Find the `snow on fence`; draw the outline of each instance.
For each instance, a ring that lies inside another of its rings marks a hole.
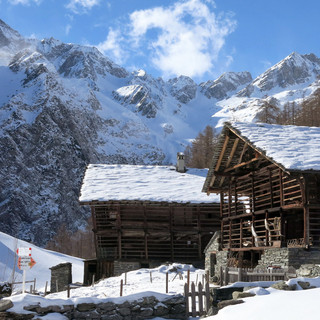
[[[286,280],[296,277],[296,272],[292,269],[286,270],[282,268],[272,268],[258,269],[242,268],[220,267],[220,284],[221,286],[236,282],[240,282],[267,281],[273,281]]]

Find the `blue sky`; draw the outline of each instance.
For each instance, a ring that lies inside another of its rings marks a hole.
[[[251,71],[253,78],[294,51],[304,54],[313,52],[320,58],[320,21],[319,17],[320,7],[320,0],[214,0],[182,0],[176,1],[160,0],[0,0],[0,18],[26,37],[47,38],[51,36],[64,42],[97,46],[105,55],[129,70],[143,69],[154,76],[161,76],[167,79],[182,74],[190,76],[197,82],[214,79],[226,71]]]

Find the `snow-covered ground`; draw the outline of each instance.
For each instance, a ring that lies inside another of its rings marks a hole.
[[[43,307],[51,305],[63,305],[85,303],[96,303],[109,301],[120,302],[127,300],[137,300],[142,297],[150,295],[156,296],[160,300],[166,297],[166,272],[169,276],[168,295],[182,294],[184,285],[187,280],[187,274],[190,269],[190,280],[195,282],[203,280],[204,270],[195,268],[191,265],[175,264],[165,265],[152,269],[141,269],[129,272],[120,276],[102,280],[93,286],[83,287],[71,290],[69,299],[66,292],[49,294],[45,297],[27,294],[19,294],[15,293],[9,298],[15,306],[7,311],[26,313],[22,306],[39,304]],[[249,291],[255,293],[255,297],[244,298],[245,303],[223,308],[217,315],[206,318],[210,320],[232,320],[236,317],[239,320],[255,319],[260,320],[275,320],[282,319],[299,320],[303,319],[314,320],[319,320],[320,278],[298,278],[287,281],[289,285],[302,281],[308,281],[315,289],[303,290],[297,285],[297,291],[283,291],[271,288],[261,288],[266,286],[266,282],[244,283],[236,283],[231,286],[257,286]],[[0,232],[0,267],[1,275],[0,281],[6,281],[11,277],[15,247],[31,247],[33,258],[37,263],[32,269],[27,271],[27,279],[37,278],[37,288],[41,290],[46,281],[50,281],[50,267],[63,262],[71,262],[73,266],[73,282],[82,281],[83,260],[39,248]],[[59,320],[66,319],[62,314],[50,314],[41,319]],[[120,298],[120,283],[122,279],[124,283],[123,296]],[[16,271],[17,280],[21,276],[21,272]],[[179,271],[183,277],[178,276]]]

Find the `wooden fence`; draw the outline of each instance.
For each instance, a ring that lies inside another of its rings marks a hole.
[[[197,288],[198,289],[196,292],[196,286],[194,282],[191,283],[191,290],[190,292],[189,287],[188,283],[185,283],[184,290],[184,294],[186,298],[186,315],[194,317],[199,316],[206,315],[209,309],[210,296],[209,289],[209,284],[207,280],[204,288],[201,282],[199,282]]]
[[[242,282],[265,281],[273,281],[286,280],[296,277],[296,274],[294,269],[287,270],[280,268],[251,269],[247,268],[242,268],[220,267],[220,284],[221,286],[240,281]]]

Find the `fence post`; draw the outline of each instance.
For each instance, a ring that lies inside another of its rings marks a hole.
[[[187,274],[187,280],[188,288],[190,288],[190,269],[188,269]]]
[[[152,283],[152,272],[150,270],[150,283]]]
[[[203,287],[201,282],[199,282],[198,287],[198,298],[199,312],[199,316],[202,316],[203,314]]]
[[[45,286],[44,297],[46,295],[47,291],[48,280],[47,282],[46,280]]]
[[[186,314],[188,317],[189,313],[189,288],[187,283],[186,282],[184,286],[184,290],[186,305]]]
[[[123,294],[123,279],[121,279],[120,284],[120,296],[124,295]]]
[[[207,281],[205,285],[205,298],[206,296],[205,303],[205,308],[206,314],[208,313],[210,306],[210,296],[209,281]]]
[[[168,293],[168,272],[166,272],[166,293]]]
[[[195,285],[193,281],[191,284],[191,293],[192,309],[192,317],[196,317],[196,300]]]
[[[68,284],[67,289],[67,297],[70,298],[70,284]]]

